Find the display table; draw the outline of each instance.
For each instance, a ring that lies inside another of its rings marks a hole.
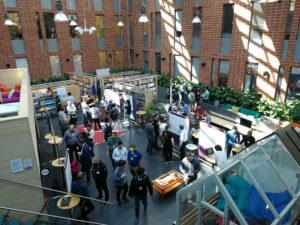
[[[64,167],[65,162],[65,158],[63,156],[62,158],[58,158],[53,161],[52,162],[52,166],[57,167]]]
[[[80,202],[80,197],[69,194],[68,194],[66,195],[65,195],[59,198],[59,200],[57,202],[57,207],[64,210],[70,210],[70,214],[71,218],[73,217],[72,213],[72,209],[77,206]],[[61,205],[63,204],[61,204],[64,198],[65,200],[66,198],[70,198],[68,204],[64,206]]]
[[[177,188],[179,186],[184,183],[183,176],[182,174],[177,171],[173,170],[172,170],[167,173],[162,175],[154,180],[152,182],[153,189],[154,189],[160,193],[163,198],[165,194],[166,194]]]
[[[48,143],[51,144],[61,144],[63,139],[61,137],[55,136],[53,137],[49,139],[48,138]]]
[[[195,154],[198,149],[198,146],[194,144],[187,144],[186,147],[187,151],[192,152],[190,153]]]

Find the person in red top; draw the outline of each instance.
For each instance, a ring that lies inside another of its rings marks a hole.
[[[71,166],[72,178],[73,182],[76,178],[77,174],[79,171],[78,165],[78,161],[75,159],[74,158],[71,162]]]
[[[199,106],[198,106],[195,111],[195,112],[197,115],[197,120],[202,120],[202,118],[205,112],[205,110]]]

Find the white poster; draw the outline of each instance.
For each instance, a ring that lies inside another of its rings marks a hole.
[[[71,193],[72,179],[71,165],[70,164],[69,155],[67,151],[66,155],[65,166],[64,170],[65,168],[65,173],[66,181],[67,189],[68,193]]]
[[[183,116],[179,114],[173,113],[171,112],[169,115],[169,124],[170,126],[169,131],[173,133],[174,135],[174,139],[175,143],[179,143],[179,136],[180,134],[179,125],[183,125],[185,129],[187,129],[189,133],[189,118],[185,116]]]
[[[204,156],[205,154],[205,149],[210,148],[214,148],[215,145],[219,145],[221,146],[223,151],[225,151],[226,139],[226,131],[217,127],[211,125],[204,122],[200,122],[199,142],[199,154],[200,156]]]
[[[106,68],[102,69],[98,69],[96,70],[97,78],[110,76],[110,68]]]
[[[67,95],[67,91],[65,86],[60,86],[56,88],[57,94],[60,98],[68,96]]]
[[[108,103],[110,100],[114,103],[118,105],[120,105],[120,102],[119,93],[114,91],[110,89],[105,89],[104,92],[104,96]]]

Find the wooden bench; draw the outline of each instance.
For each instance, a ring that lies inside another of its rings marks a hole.
[[[180,219],[180,224],[183,225],[194,225],[197,220],[198,209],[195,205],[195,207],[183,216]],[[200,219],[200,224],[205,224],[205,220],[210,216],[213,214],[209,209],[203,207],[202,216]],[[208,198],[206,201],[207,202],[211,205],[216,206],[218,198],[220,194],[219,191]]]

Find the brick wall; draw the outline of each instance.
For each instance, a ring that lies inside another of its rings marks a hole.
[[[59,52],[50,54],[48,51],[42,12],[56,12],[56,10],[42,10],[37,0],[35,4],[30,0],[18,1],[17,8],[11,8],[5,9],[10,12],[19,11],[26,52],[24,55],[14,55],[12,49],[8,28],[3,25],[5,8],[2,3],[0,10],[0,43],[1,47],[0,62],[0,68],[15,67],[15,58],[27,58],[32,79],[34,80],[52,75],[49,57],[53,55],[59,55],[62,72],[74,71],[73,60],[73,54],[82,54],[83,68],[85,72],[95,71],[99,66],[99,51],[107,51],[107,67],[120,67],[115,58],[115,51],[124,51],[124,66],[144,67],[143,52],[148,50],[149,66],[150,70],[155,70],[155,53],[160,52],[163,59],[161,68],[162,72],[174,74],[174,55],[182,55],[181,73],[187,79],[191,79],[191,60],[193,56],[200,57],[199,81],[204,83],[217,85],[219,65],[221,59],[230,61],[228,82],[229,86],[242,90],[244,85],[245,73],[247,62],[259,63],[259,69],[257,77],[257,88],[268,98],[274,98],[277,81],[279,66],[283,66],[285,70],[281,91],[281,101],[285,100],[285,94],[291,66],[299,66],[300,62],[293,62],[292,59],[300,14],[300,4],[297,0],[292,24],[289,47],[286,61],[281,61],[281,54],[283,46],[284,35],[289,7],[289,0],[266,4],[264,15],[266,24],[263,35],[263,43],[259,52],[253,56],[248,55],[248,39],[251,26],[252,4],[247,0],[202,0],[197,6],[195,0],[184,1],[179,8],[172,1],[162,0],[160,9],[155,9],[155,0],[147,0],[147,13],[150,23],[146,25],[137,23],[140,13],[141,1],[133,0],[133,8],[132,13],[128,13],[127,0],[121,0],[121,15],[125,25],[122,29],[123,37],[123,47],[118,49],[115,45],[114,26],[114,17],[119,15],[113,9],[113,1],[103,0],[103,12],[95,12],[92,0],[91,11],[88,7],[88,0],[85,1],[84,14],[83,10],[83,1],[77,1],[77,10],[68,11],[64,4],[64,14],[75,13],[78,17],[77,21],[79,26],[83,27],[83,18],[86,18],[88,27],[95,26],[95,15],[104,15],[105,37],[106,46],[104,50],[98,47],[97,36],[84,33],[80,38],[81,49],[77,51],[72,50],[71,40],[68,23],[56,23]],[[232,45],[230,55],[221,55],[220,53],[223,7],[227,3],[235,4],[232,35]],[[197,52],[192,52],[192,28],[193,8],[202,6],[201,41],[201,51]],[[155,12],[161,12],[161,49],[155,49],[154,22]],[[179,43],[175,45],[175,10],[182,10],[182,35]],[[130,65],[128,16],[132,17],[134,35],[134,64]],[[41,53],[39,43],[38,34],[34,12],[40,12],[40,17],[45,51]],[[143,49],[143,26],[148,26],[148,49]],[[211,80],[212,64],[213,58],[215,61],[214,65],[215,77],[214,81]],[[263,71],[268,71],[270,75],[270,80],[263,76]],[[51,0],[53,7],[55,7],[55,0]]]

